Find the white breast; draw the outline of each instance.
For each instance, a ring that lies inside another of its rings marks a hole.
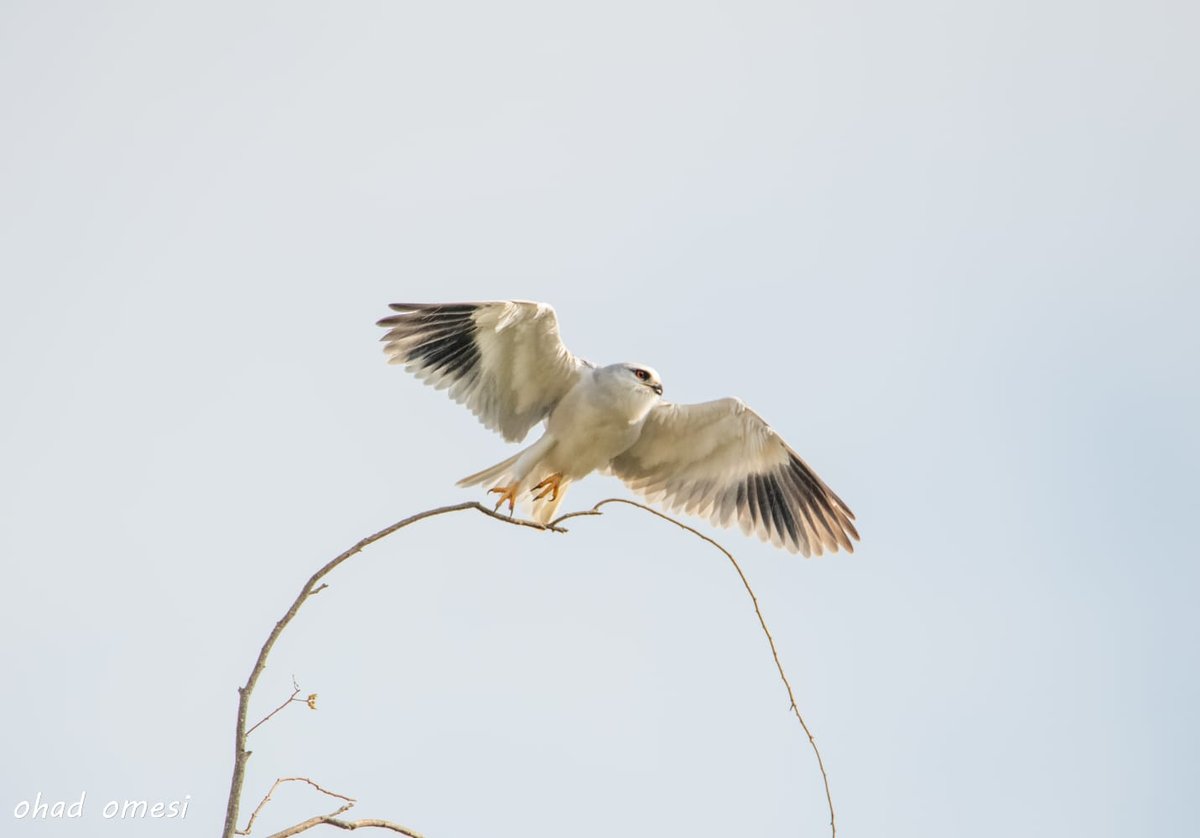
[[[555,470],[560,471],[570,479],[578,479],[595,470],[607,467],[611,460],[634,444],[640,434],[642,422],[654,402],[618,385],[599,369],[590,375],[584,375],[559,403],[547,419],[547,430],[556,440],[555,448],[547,458]]]

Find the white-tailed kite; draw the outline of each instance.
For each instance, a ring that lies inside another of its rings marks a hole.
[[[467,407],[488,427],[510,441],[521,441],[535,424],[545,419],[545,433],[533,444],[498,464],[458,481],[460,486],[488,485],[512,511],[518,498],[530,494],[535,520],[545,524],[552,518],[569,484],[597,470],[615,475],[650,502],[706,518],[724,528],[736,521],[744,532],[806,556],[840,548],[853,552],[854,514],[760,416],[734,397],[689,406],[664,402],[661,380],[652,368],[633,362],[600,367],[572,355],[561,341],[555,311],[547,304],[521,301],[438,304],[391,304],[396,314],[379,321],[388,358]]]

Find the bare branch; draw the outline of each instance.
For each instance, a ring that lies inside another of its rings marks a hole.
[[[245,828],[236,830],[236,834],[241,835],[248,835],[251,833],[254,823],[261,811],[271,799],[274,792],[283,780],[278,778],[272,785],[258,805],[252,812]]]
[[[274,792],[281,784],[289,782],[304,782],[326,795],[345,801],[339,808],[329,814],[316,816],[275,833],[269,838],[285,838],[296,835],[318,825],[326,824],[349,830],[366,827],[372,827],[388,829],[413,838],[423,838],[422,836],[398,824],[380,819],[362,819],[355,821],[343,821],[337,817],[352,808],[357,803],[355,799],[327,790],[307,777],[288,777],[277,779],[252,815],[245,830],[239,830],[238,835],[248,835],[256,817],[269,800]]]
[[[786,675],[774,640],[764,618],[756,596],[744,572],[732,554],[718,542],[683,522],[641,503],[621,498],[611,498],[600,501],[590,510],[565,514],[550,522],[549,527],[556,527],[563,521],[572,517],[602,515],[601,508],[606,505],[616,503],[635,507],[671,523],[710,544],[726,556],[736,571],[751,600],[762,630],[769,644],[778,673],[785,687],[790,703],[790,708],[809,740],[822,776],[830,817],[831,835],[836,838],[836,818],[827,774],[820,751],[810,730],[799,710],[792,687]]]
[[[327,790],[308,778],[300,777],[288,777],[286,778],[278,778],[272,785],[262,800],[252,813],[245,828],[236,832],[240,835],[249,835],[253,827],[254,822],[262,810],[271,799],[273,794],[281,784],[289,782],[303,782],[308,784],[324,794],[346,801],[340,808],[326,817],[333,817],[347,811],[355,805],[356,800]]]
[[[599,516],[603,514],[599,509],[602,505],[610,500],[615,501],[619,499],[609,499],[604,501],[600,501],[596,506],[589,510],[582,510],[564,514],[550,522],[547,526],[555,528],[556,531],[566,532],[567,531],[559,526],[562,521],[578,517]]]
[[[776,645],[763,616],[756,596],[745,574],[734,556],[717,541],[674,518],[640,503],[620,498],[609,498],[599,502],[591,509],[564,514],[547,524],[502,515],[475,501],[436,508],[406,518],[361,540],[326,564],[309,578],[287,612],[275,625],[262,647],[245,685],[240,687],[235,746],[235,760],[223,838],[248,834],[255,819],[280,783],[302,781],[322,792],[347,802],[332,813],[313,817],[273,834],[270,838],[288,838],[319,825],[328,825],[347,830],[369,827],[387,829],[412,838],[422,838],[419,834],[392,822],[378,819],[343,820],[338,817],[356,804],[353,799],[324,789],[309,779],[297,777],[278,779],[252,814],[244,832],[236,828],[246,764],[251,754],[245,747],[247,735],[292,702],[307,700],[297,698],[300,688],[293,678],[295,690],[288,700],[247,730],[246,719],[250,698],[275,643],[307,599],[328,587],[321,580],[342,563],[372,544],[405,527],[427,518],[458,511],[473,509],[504,523],[545,531],[566,533],[561,523],[572,518],[602,515],[602,507],[615,503],[636,507],[687,531],[716,548],[731,562],[750,598],[789,698],[791,711],[808,737],[822,775],[829,811],[832,836],[836,838],[836,821],[827,772],[815,740],[798,708],[793,690],[781,663]],[[309,707],[315,707],[316,694],[307,697]]]
[[[273,834],[268,838],[289,838],[318,825],[330,825],[346,830],[352,830],[371,827],[390,830],[411,838],[424,838],[421,834],[410,830],[398,824],[382,819],[362,819],[354,821],[348,821],[329,816],[316,816],[303,822]]]
[[[303,699],[297,698],[301,690],[293,675],[293,683],[294,689],[290,696],[281,704],[262,719],[249,728],[246,732],[247,737],[256,729],[293,702],[308,703],[311,709],[315,709],[315,698],[310,699]]]
[[[247,762],[252,752],[246,750],[247,718],[250,699],[258,680],[266,666],[269,655],[282,632],[294,618],[305,601],[325,586],[317,587],[323,578],[345,561],[367,547],[401,529],[424,519],[454,512],[472,509],[502,522],[545,531],[566,532],[552,524],[546,525],[502,515],[476,502],[467,502],[424,511],[397,522],[363,539],[327,563],[309,578],[285,614],[275,625],[261,648],[255,663],[244,686],[240,687],[235,739],[235,759],[222,838],[231,838],[235,834]]]

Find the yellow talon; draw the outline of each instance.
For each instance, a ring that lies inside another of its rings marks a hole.
[[[549,500],[553,501],[557,500],[562,478],[562,473],[553,473],[540,483],[535,486],[531,489],[531,493],[537,493],[533,500],[540,500],[549,496]],[[539,494],[537,490],[541,490]]]
[[[509,486],[501,486],[490,489],[488,493],[497,493],[501,495],[494,508],[497,511],[507,500],[509,506],[510,516],[514,511],[514,506],[518,488],[517,484],[513,484]]]

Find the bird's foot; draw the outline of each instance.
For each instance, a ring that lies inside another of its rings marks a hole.
[[[500,486],[490,489],[488,493],[497,493],[501,495],[494,508],[497,512],[506,501],[509,506],[509,512],[511,516],[514,512],[514,506],[519,486],[515,483],[508,486]]]
[[[553,473],[544,480],[531,489],[531,493],[535,493],[534,500],[541,500],[549,496],[549,500],[553,501],[557,500],[561,482],[563,475],[560,473]]]

